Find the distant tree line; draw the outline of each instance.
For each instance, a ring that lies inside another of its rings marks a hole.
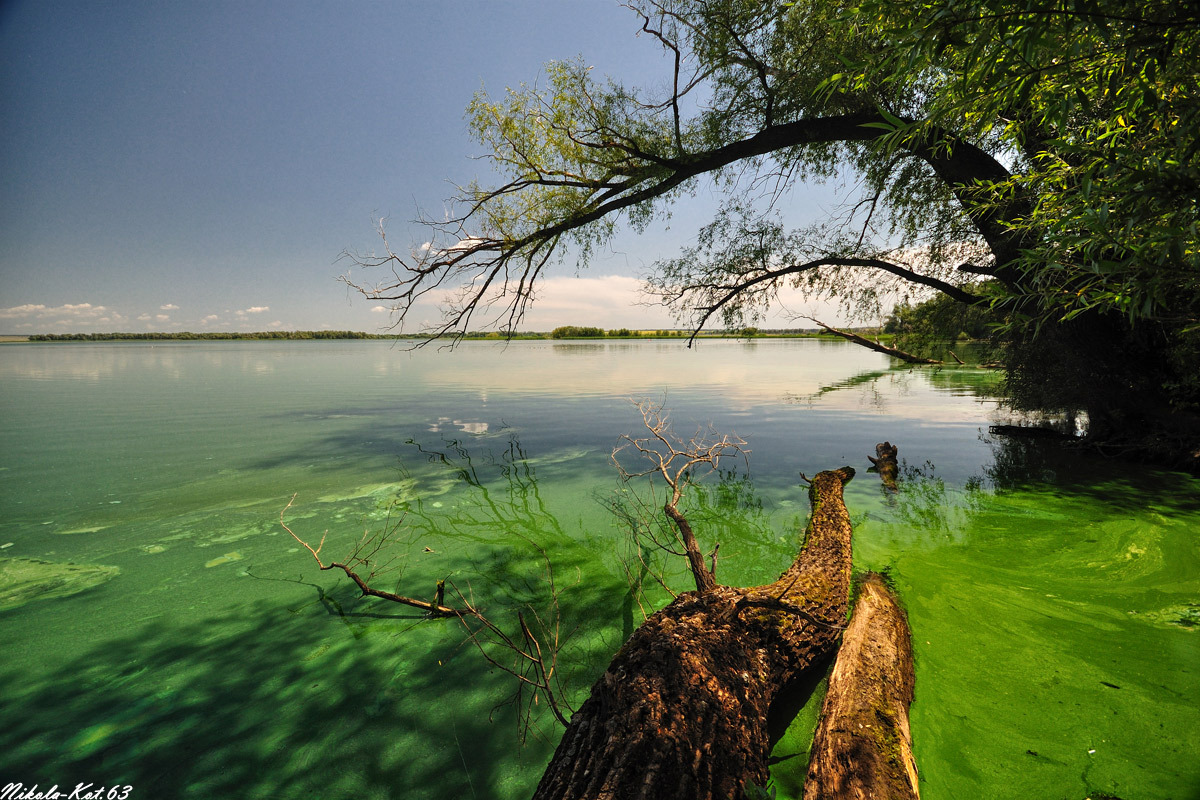
[[[28,340],[41,342],[62,341],[181,341],[204,340],[297,340],[382,339],[389,340],[430,338],[422,334],[368,333],[356,331],[321,331],[212,332],[131,332],[40,334],[29,335]],[[523,340],[611,338],[688,338],[691,331],[672,329],[639,330],[624,328],[606,330],[600,327],[578,326],[561,326],[549,332],[519,332],[509,336],[497,331],[471,331],[463,335],[463,339],[516,339]],[[817,329],[762,329],[748,327],[740,329],[702,333],[703,338],[797,337],[821,335]],[[442,338],[453,338],[453,334],[443,334]],[[874,329],[856,329],[875,333]]]

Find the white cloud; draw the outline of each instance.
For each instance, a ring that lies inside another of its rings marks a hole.
[[[164,322],[169,321],[170,317],[166,314],[156,314],[155,319],[159,322]]]
[[[648,303],[649,298],[642,292],[643,282],[637,278],[617,275],[590,275],[586,276],[554,276],[543,279],[537,286],[536,295],[519,327],[526,331],[548,331],[563,325],[597,326],[607,329],[619,328],[642,329],[671,329],[683,327],[684,323],[677,322],[668,309]],[[845,324],[835,305],[824,302],[812,302],[798,290],[786,288],[780,291],[780,300],[757,325],[764,328],[813,327],[807,320],[794,320],[796,313],[810,313],[833,325]],[[472,323],[472,328],[482,328],[499,314],[508,298],[502,298],[492,309],[490,316],[482,307]],[[720,326],[720,319],[712,319],[706,329]],[[453,291],[442,294],[443,301],[453,299]],[[428,316],[436,320],[435,312]]]
[[[478,246],[486,242],[486,239],[479,237],[465,237],[446,249],[446,252],[465,250]]]
[[[643,306],[642,283],[639,279],[627,276],[608,275],[580,277],[549,277],[539,284],[535,300],[520,328],[528,330],[548,330],[563,325],[597,326],[607,328],[675,328],[671,315],[662,308]]]
[[[0,309],[0,318],[11,319],[33,318],[44,319],[56,317],[79,320],[94,320],[105,315],[108,310],[104,305],[80,304],[65,304],[55,307],[49,307],[44,304],[28,304]]]
[[[164,311],[179,310],[180,307],[178,305],[171,303],[160,306],[160,310]]]
[[[148,314],[142,314],[137,317],[137,321],[149,321],[152,317]]]
[[[380,305],[370,308],[371,312],[378,313],[386,313],[390,310],[387,307]]]
[[[65,304],[51,311],[61,311],[62,313],[79,316],[94,316],[102,313],[106,311],[106,307],[102,305],[94,306],[89,303],[81,304]]]
[[[276,320],[269,323],[269,327],[273,328],[277,328],[282,327],[283,323],[279,320]]]
[[[219,319],[219,316],[215,314],[211,314],[206,316],[201,319],[201,324],[206,325],[216,321]]]
[[[249,315],[256,314],[260,314],[270,310],[270,306],[253,306],[248,308],[239,310],[233,312],[237,317],[243,321],[245,321]]]
[[[47,310],[47,306],[43,304],[24,304],[24,305],[0,309],[0,318],[20,318],[34,315]]]

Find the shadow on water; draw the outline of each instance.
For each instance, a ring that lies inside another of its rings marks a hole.
[[[250,574],[259,580],[302,587],[307,600],[264,600],[230,604],[205,618],[172,626],[156,621],[129,635],[86,650],[52,670],[3,668],[5,724],[0,730],[0,773],[6,781],[75,787],[77,781],[134,786],[134,796],[161,798],[292,798],[307,797],[504,798],[530,795],[561,731],[546,714],[536,720],[525,748],[520,747],[520,715],[512,703],[516,680],[486,663],[457,620],[426,620],[402,606],[360,597],[355,586],[308,563],[300,581]],[[445,516],[411,502],[407,522],[428,541],[447,543],[447,562],[456,564],[458,584],[481,609],[519,640],[517,612],[558,606],[569,638],[562,651],[563,670],[578,679],[567,688],[583,693],[610,658],[621,622],[624,585],[598,564],[595,551],[570,538],[542,499],[532,467],[514,436],[502,453],[473,454],[458,444],[443,452],[420,450],[459,476],[465,495]],[[433,586],[437,564],[390,576],[389,581]],[[557,574],[573,576],[551,592],[545,579],[549,561]]]
[[[984,469],[985,478],[999,493],[1012,492],[1050,491],[1063,496],[1076,496],[1086,501],[1100,503],[1117,511],[1138,511],[1152,504],[1164,504],[1174,512],[1189,513],[1200,511],[1200,495],[1195,490],[1195,478],[1182,473],[1155,470],[1114,459],[1109,459],[1083,449],[1079,443],[1065,443],[1057,440],[990,435],[982,435],[981,439],[992,447],[993,463]]]
[[[64,785],[90,781],[133,786],[137,795],[159,798],[262,797],[507,797],[528,795],[551,751],[551,740],[533,738],[520,750],[515,709],[502,705],[515,689],[511,677],[490,668],[467,641],[456,620],[425,621],[385,604],[360,600],[343,584],[331,590],[316,586],[313,601],[290,610],[262,601],[230,608],[225,614],[182,626],[148,625],[135,635],[90,650],[50,673],[5,671],[5,725],[0,731],[0,773],[8,780]],[[574,588],[569,599],[573,612],[604,620],[619,613],[609,589]],[[494,553],[488,568],[503,571],[505,556]],[[586,652],[573,652],[571,658],[587,664]],[[556,740],[558,732],[545,724],[546,734]]]
[[[44,677],[7,673],[2,679],[23,689],[6,700],[6,725],[0,733],[0,762],[7,779],[66,784],[78,781],[132,785],[137,793],[160,798],[195,797],[409,796],[434,797],[492,796],[500,777],[492,768],[508,759],[513,744],[502,715],[489,721],[489,707],[478,698],[503,692],[495,677],[471,659],[456,658],[457,645],[445,638],[417,654],[397,641],[405,656],[381,657],[380,648],[361,647],[353,638],[330,643],[327,619],[284,619],[287,612],[261,603],[244,607],[236,615],[183,627],[150,626],[131,639],[113,642]],[[543,761],[546,749],[534,747],[525,756]]]
[[[825,385],[810,393],[786,395],[782,401],[788,404],[812,405],[827,395],[856,389],[862,391],[869,399],[871,405],[884,406],[889,399],[894,400],[893,393],[881,391],[878,385],[884,377],[903,382],[911,381],[914,376],[919,375],[933,387],[954,393],[986,398],[997,397],[1000,378],[1000,372],[969,366],[963,367],[951,365],[925,366],[915,366],[899,362],[884,369],[863,371],[844,379]]]

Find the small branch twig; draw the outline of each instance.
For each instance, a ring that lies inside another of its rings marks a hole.
[[[679,508],[685,486],[694,479],[694,472],[697,467],[706,467],[708,471],[717,469],[721,458],[736,454],[746,455],[749,451],[743,438],[728,434],[718,436],[711,430],[700,432],[686,443],[671,432],[669,415],[659,403],[643,400],[633,402],[642,415],[644,424],[651,436],[643,438],[622,437],[623,443],[614,450],[611,457],[624,480],[656,473],[666,482],[670,495],[663,505],[663,511],[674,524],[699,594],[715,590],[716,548],[711,554],[709,567],[705,565],[705,560],[690,524]],[[639,472],[628,472],[617,457],[626,448],[633,449],[652,465]]]
[[[557,656],[562,643],[559,627],[558,590],[554,583],[551,565],[544,549],[538,547],[546,566],[554,615],[553,625],[548,627],[531,607],[543,637],[549,637],[545,645],[521,613],[517,613],[521,634],[518,642],[484,614],[456,585],[450,584],[457,599],[457,605],[445,605],[447,580],[436,581],[434,602],[430,602],[374,588],[369,582],[380,573],[376,558],[398,526],[389,525],[383,533],[362,537],[347,560],[325,563],[320,556],[328,531],[315,548],[295,533],[283,519],[296,500],[294,494],[280,514],[280,524],[294,540],[307,549],[321,570],[339,569],[354,582],[364,596],[375,597],[422,610],[431,618],[457,618],[463,625],[469,640],[488,663],[516,678],[519,686],[513,699],[521,709],[522,741],[529,728],[533,707],[544,696],[555,719],[565,727],[572,709],[563,702],[564,691],[557,669]],[[495,646],[514,655],[511,664],[491,651]],[[528,686],[533,692],[526,701],[524,691]]]

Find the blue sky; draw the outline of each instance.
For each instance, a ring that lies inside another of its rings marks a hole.
[[[348,267],[337,260],[341,251],[376,247],[375,221],[387,216],[393,243],[419,242],[423,231],[408,224],[420,208],[437,210],[456,184],[489,175],[463,120],[464,107],[481,85],[493,92],[537,79],[545,61],[582,56],[599,71],[635,85],[665,85],[670,70],[656,41],[638,34],[638,17],[609,0],[544,0],[540,2],[285,2],[281,0],[69,2],[10,0],[0,14],[0,333],[129,330],[381,329],[390,317],[335,281]],[[663,327],[671,321],[662,311],[632,305],[637,276],[690,240],[712,204],[703,193],[680,207],[669,228],[622,236],[584,272],[570,261],[555,268],[524,328],[545,329],[562,324]]]

